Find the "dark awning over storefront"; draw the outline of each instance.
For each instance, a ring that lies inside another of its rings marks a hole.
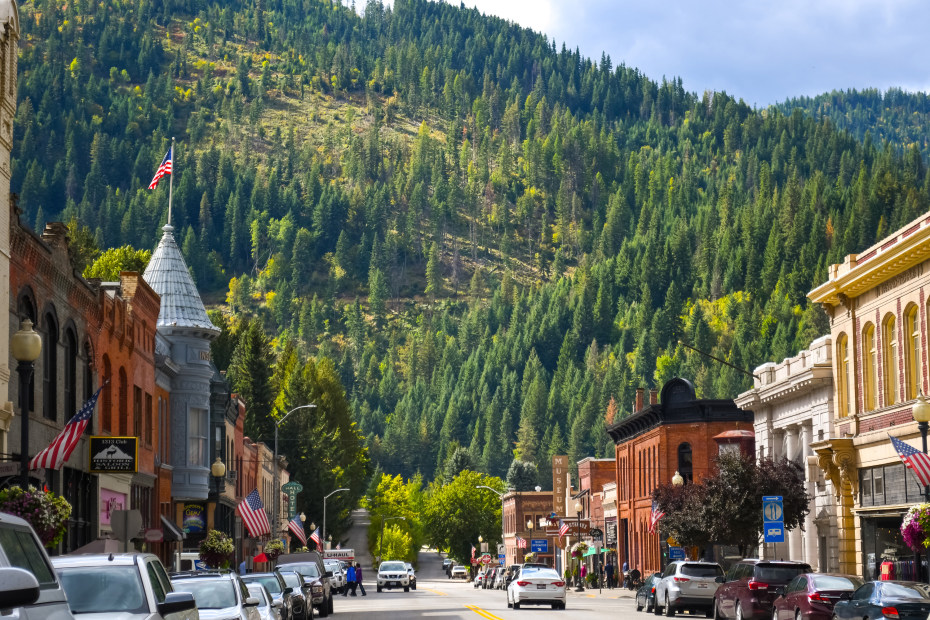
[[[164,542],[174,542],[182,540],[186,538],[185,533],[172,522],[164,516],[162,514],[161,519],[162,526],[164,530]]]

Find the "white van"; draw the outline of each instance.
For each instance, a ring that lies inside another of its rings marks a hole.
[[[207,566],[200,559],[199,552],[192,552],[187,551],[183,552],[175,552],[174,568],[174,572],[202,570],[206,570]]]
[[[61,585],[44,548],[28,522],[11,514],[0,513],[0,608],[5,616],[12,609],[13,616],[22,620],[74,620]]]

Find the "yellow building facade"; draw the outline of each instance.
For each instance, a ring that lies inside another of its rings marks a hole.
[[[923,500],[923,489],[912,472],[906,470],[889,440],[889,433],[920,449],[921,439],[911,411],[918,393],[930,393],[928,382],[930,314],[926,303],[930,290],[930,215],[925,214],[861,253],[847,256],[843,263],[829,266],[827,281],[807,294],[812,301],[822,304],[830,319],[833,352],[834,406],[834,436],[811,444],[824,478],[833,483],[837,507],[840,571],[872,579],[883,560],[894,561],[897,579],[920,579],[919,559],[904,544],[898,529],[908,507]]]

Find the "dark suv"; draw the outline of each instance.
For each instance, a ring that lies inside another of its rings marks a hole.
[[[281,620],[302,620],[308,617],[304,609],[304,598],[301,592],[295,592],[293,588],[287,586],[283,577],[278,571],[259,573],[250,573],[242,576],[242,580],[246,583],[259,583],[266,587],[274,602],[281,601],[282,605],[280,610]]]
[[[309,588],[322,591],[312,591],[312,604],[323,618],[333,612],[333,596],[331,580],[333,573],[325,568],[322,557],[315,551],[279,555],[277,560],[278,570],[282,572],[291,571],[299,573],[304,579]]]
[[[718,619],[729,618],[759,620],[768,620],[772,617],[774,600],[777,596],[776,590],[792,581],[797,575],[813,571],[807,563],[784,561],[773,561],[753,559],[744,559],[733,565],[724,577],[718,577],[719,586],[714,596],[714,618]]]

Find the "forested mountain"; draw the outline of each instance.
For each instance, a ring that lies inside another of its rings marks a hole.
[[[95,233],[101,246],[153,247],[168,206],[165,188],[145,189],[172,136],[178,137],[173,222],[198,284],[224,296],[233,319],[214,359],[242,364],[244,343],[234,353],[236,324],[247,316],[259,320],[272,341],[260,344],[249,321],[249,346],[284,352],[260,392],[279,407],[297,352],[333,359],[376,464],[391,473],[432,475],[462,445],[476,469],[502,477],[514,456],[539,464],[540,484],[549,487],[549,455],[568,452],[573,459],[610,453],[604,425],[629,413],[635,387],[659,385],[676,374],[691,379],[704,397],[731,397],[749,386],[744,376],[677,345],[679,340],[745,368],[792,354],[828,330],[825,316],[804,297],[833,263],[928,209],[930,178],[920,153],[858,139],[823,115],[753,109],[722,94],[690,95],[677,80],[656,82],[604,56],[597,62],[505,21],[439,2],[395,0],[392,9],[371,1],[361,16],[330,0],[141,0],[133,2],[37,0],[22,7],[23,43],[12,184],[30,223],[75,216]]]

